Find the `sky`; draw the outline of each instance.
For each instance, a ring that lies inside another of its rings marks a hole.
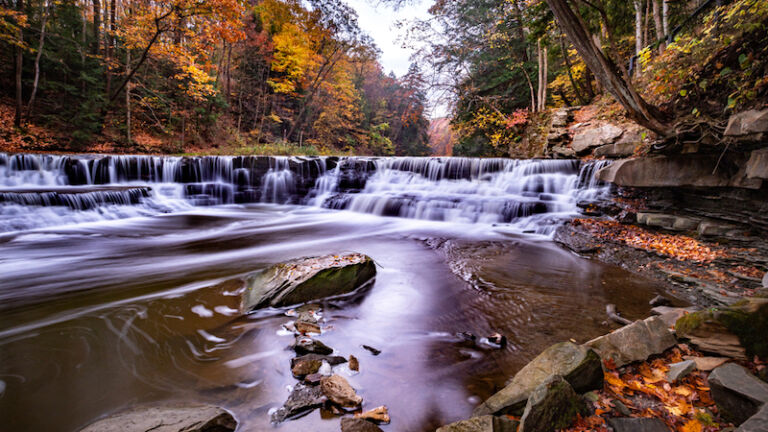
[[[410,64],[409,58],[414,51],[402,47],[402,42],[397,39],[405,35],[406,28],[397,29],[396,22],[400,20],[423,19],[429,16],[427,10],[433,2],[429,0],[421,0],[397,10],[380,4],[377,0],[346,0],[348,4],[356,10],[359,16],[358,22],[361,29],[374,39],[376,44],[382,52],[380,61],[386,73],[394,71],[397,76],[403,76],[407,71]]]
[[[397,27],[396,22],[418,19],[425,19],[429,17],[428,9],[435,2],[431,0],[418,0],[397,10],[382,4],[376,0],[347,0],[345,1],[358,12],[358,23],[361,29],[372,37],[381,52],[380,61],[386,73],[393,72],[399,77],[406,74],[411,63],[410,57],[415,51],[411,48],[404,48],[402,39],[406,34],[407,24],[401,28]],[[433,118],[448,116],[449,108],[444,102],[438,102],[438,98],[430,94],[431,105],[428,117]]]

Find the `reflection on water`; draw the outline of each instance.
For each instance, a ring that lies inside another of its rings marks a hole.
[[[242,276],[276,262],[301,256],[352,251],[369,254],[379,266],[376,282],[364,295],[346,302],[330,302],[323,305],[329,331],[320,338],[341,355],[360,358],[360,373],[353,375],[343,366],[338,367],[363,398],[365,409],[387,404],[392,418],[391,431],[422,431],[469,415],[474,405],[503,385],[504,381],[548,344],[572,338],[582,341],[606,331],[604,304],[615,303],[628,318],[642,318],[646,301],[656,294],[651,284],[616,268],[589,262],[557,249],[545,239],[513,235],[487,225],[452,224],[387,218],[312,208],[256,205],[241,208],[221,207],[165,215],[89,223],[10,234],[0,238],[0,412],[6,430],[72,431],[109,412],[136,403],[175,399],[216,403],[234,411],[244,430],[269,430],[268,410],[282,404],[294,382],[289,367],[291,338],[278,331],[290,319],[283,310],[264,310],[242,318],[237,315]],[[285,431],[339,431],[339,418],[322,419],[319,411],[277,427]],[[489,350],[463,343],[454,334],[467,331],[481,336],[499,332],[509,336],[509,345],[503,350]],[[364,343],[383,351],[376,357],[361,347]]]

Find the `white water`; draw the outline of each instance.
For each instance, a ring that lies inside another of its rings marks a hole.
[[[238,157],[174,157],[136,156],[0,154],[0,232],[29,230],[35,228],[178,212],[201,206],[258,203],[295,204],[397,217],[462,223],[509,224],[515,230],[549,234],[563,218],[576,214],[578,201],[598,199],[608,188],[595,180],[594,172],[606,163],[601,161],[584,164],[576,160],[530,160],[455,158],[364,158]]]

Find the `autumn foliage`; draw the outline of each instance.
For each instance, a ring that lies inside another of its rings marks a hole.
[[[650,231],[637,226],[622,224],[614,220],[576,219],[573,223],[584,227],[596,238],[616,241],[632,247],[675,259],[702,263],[706,263],[727,256],[727,252],[724,248],[707,246],[695,239],[684,235],[667,234]]]
[[[592,403],[593,415],[579,419],[569,432],[596,431],[607,431],[606,418],[627,416],[625,411],[622,415],[617,407],[619,403],[628,409],[630,417],[653,417],[661,419],[672,430],[679,432],[708,432],[720,430],[730,425],[719,418],[717,407],[712,399],[705,372],[695,371],[676,382],[667,382],[667,374],[670,364],[683,361],[683,356],[701,356],[686,345],[682,344],[666,352],[661,357],[617,369],[610,361],[604,363],[605,384],[603,389],[595,394]]]

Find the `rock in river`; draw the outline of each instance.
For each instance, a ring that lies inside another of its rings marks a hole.
[[[561,375],[577,392],[582,393],[603,388],[603,372],[600,358],[592,349],[569,342],[562,342],[548,348],[518,372],[506,387],[492,396],[475,409],[473,413],[475,417],[484,415],[500,413],[521,413],[530,394],[553,375]]]
[[[250,277],[247,282],[248,287],[243,297],[243,311],[247,312],[264,307],[281,307],[344,294],[351,292],[368,282],[377,274],[373,260],[366,255],[352,253],[344,255],[331,255],[319,257],[302,258],[275,265]]]
[[[283,407],[280,408],[271,415],[272,422],[277,423],[281,422],[288,418],[292,417],[321,406],[325,402],[326,398],[320,388],[316,386],[307,386],[303,384],[297,384],[289,396]]]
[[[362,403],[362,399],[349,384],[346,379],[338,375],[332,375],[332,376],[321,379],[320,387],[323,393],[331,401],[345,408],[354,408],[358,406]]]
[[[309,337],[300,336],[297,337],[293,346],[294,351],[299,355],[310,354],[328,355],[333,353],[333,349],[329,347],[320,341]]]
[[[144,432],[150,430],[154,432],[221,432],[234,431],[237,427],[237,422],[227,410],[215,406],[196,404],[168,404],[170,405],[148,406],[138,407],[111,415],[92,424],[81,430],[81,432]]]
[[[341,421],[341,432],[383,432],[381,428],[370,422],[366,420],[358,418],[343,418]]]

